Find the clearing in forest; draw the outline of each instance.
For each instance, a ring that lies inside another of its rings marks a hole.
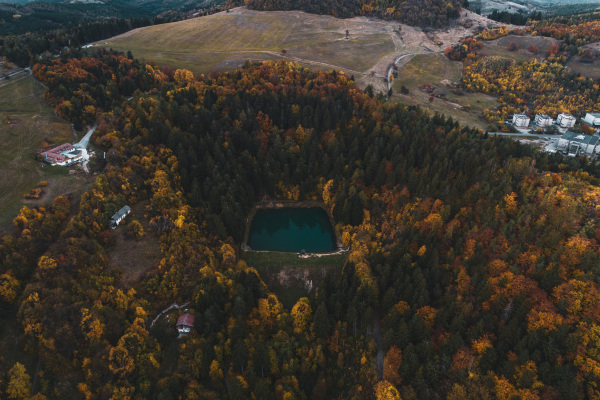
[[[144,215],[146,211],[146,206],[151,203],[147,200],[131,205],[131,212],[115,230],[111,230],[115,240],[114,245],[108,248],[109,261],[108,270],[117,269],[121,270],[120,283],[122,287],[128,289],[132,287],[144,276],[146,272],[158,266],[162,257],[160,249],[160,244],[158,236],[149,230],[149,221]],[[135,238],[130,225],[136,219],[143,228],[145,233],[143,237],[139,238]]]
[[[415,56],[403,66],[393,84],[394,96],[404,103],[419,105],[431,111],[445,114],[462,123],[485,130],[487,124],[482,115],[483,109],[496,107],[498,104],[495,98],[482,93],[470,93],[453,86],[458,86],[462,73],[462,63],[450,60],[442,54],[428,54]],[[401,94],[402,85],[409,90],[408,94]],[[429,101],[434,94],[433,101]]]
[[[453,25],[444,30],[425,32],[421,29],[391,21],[385,21],[363,17],[344,19],[295,11],[260,12],[240,7],[227,12],[166,24],[139,28],[107,40],[97,45],[125,52],[131,50],[136,58],[151,60],[162,66],[166,64],[176,68],[185,68],[197,73],[206,73],[213,70],[230,70],[241,66],[247,59],[256,60],[283,59],[299,63],[309,68],[325,70],[338,69],[354,76],[360,86],[373,85],[377,91],[388,91],[383,81],[387,74],[387,68],[399,56],[405,54],[443,51],[445,47],[456,43],[479,27],[494,26],[498,24],[469,11],[461,11],[461,18]],[[350,34],[346,40],[346,30]]]
[[[47,104],[43,98],[44,87],[31,76],[27,70],[21,73],[0,81],[0,140],[3,144],[0,148],[0,170],[2,174],[0,181],[0,230],[7,228],[23,204],[31,206],[52,202],[56,195],[71,193],[74,186],[81,186],[81,179],[76,176],[70,176],[67,169],[63,167],[52,167],[35,160],[36,151],[42,147],[44,141],[51,143],[73,142],[77,140],[69,123],[55,116],[53,108]],[[49,183],[43,190],[47,193],[38,200],[23,200],[23,196],[38,184],[43,179]]]

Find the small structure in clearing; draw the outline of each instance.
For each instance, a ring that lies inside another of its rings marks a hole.
[[[195,318],[194,315],[184,312],[179,318],[176,324],[176,327],[179,333],[178,339],[187,336],[191,330],[194,326],[194,322]]]
[[[112,216],[110,220],[110,228],[115,229],[126,216],[131,212],[131,208],[127,205],[123,207],[120,210]]]

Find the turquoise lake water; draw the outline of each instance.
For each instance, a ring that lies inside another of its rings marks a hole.
[[[327,214],[323,209],[317,207],[313,208],[296,208],[264,209],[258,210],[251,222],[248,244],[252,250],[280,251],[285,252],[299,252],[303,249],[310,253],[316,253],[331,252],[337,250],[335,233]]]

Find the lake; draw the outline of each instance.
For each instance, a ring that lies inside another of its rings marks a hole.
[[[325,253],[337,250],[335,233],[326,211],[318,207],[310,208],[295,208],[267,209],[259,209],[251,221],[248,243],[249,247],[253,250],[278,251],[285,252],[299,252],[303,249],[310,253]]]

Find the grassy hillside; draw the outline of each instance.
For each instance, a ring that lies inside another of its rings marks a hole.
[[[44,87],[33,79],[26,71],[8,80],[0,80],[0,140],[3,144],[0,148],[0,170],[2,174],[0,181],[0,230],[10,225],[10,221],[16,216],[23,204],[33,206],[53,200],[56,195],[70,192],[75,188],[82,188],[82,178],[68,175],[67,168],[43,166],[34,159],[36,151],[41,147],[43,139],[55,144],[74,140],[71,125],[55,116],[54,111],[42,98]],[[23,195],[35,186],[41,180],[47,180],[46,194],[39,201],[23,201]]]
[[[108,40],[108,47],[122,51],[131,50],[136,57],[154,60],[158,63],[187,68],[195,72],[203,73],[212,70],[222,70],[240,66],[247,59],[262,59],[285,58],[310,64],[314,62],[320,69],[340,68],[352,71],[366,71],[382,58],[395,50],[394,42],[390,35],[392,28],[384,22],[359,19],[343,20],[327,16],[310,15],[299,12],[287,12],[265,13],[239,9],[229,12],[167,24],[152,26],[135,30]],[[345,39],[346,29],[350,31],[350,39]],[[281,53],[283,48],[287,51],[284,57]]]
[[[433,112],[438,112],[454,118],[462,123],[479,128],[484,129],[487,125],[482,116],[483,109],[497,107],[497,102],[493,97],[478,93],[466,93],[462,95],[455,94],[447,88],[446,84],[459,81],[462,73],[462,63],[448,60],[443,54],[428,54],[416,56],[406,63],[399,73],[399,77],[395,79],[393,86],[395,95],[401,102],[423,106]],[[435,97],[433,102],[428,101],[431,95],[422,89],[424,84],[432,84],[436,92],[444,95],[446,100]],[[400,90],[403,85],[410,90],[407,95],[400,94]]]

